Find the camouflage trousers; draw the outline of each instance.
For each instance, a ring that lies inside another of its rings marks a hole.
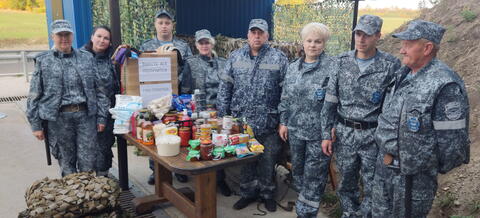
[[[113,133],[113,125],[114,121],[110,116],[107,120],[106,124],[105,129],[103,132],[99,132],[97,133],[98,149],[98,153],[96,159],[96,165],[97,171],[107,171],[112,167],[112,163],[113,153],[111,148],[115,142],[115,136]]]
[[[281,148],[280,138],[276,132],[262,135],[255,135],[255,138],[265,147],[264,152],[257,161],[243,165],[241,170],[240,193],[239,193],[241,197],[252,198],[259,196],[264,199],[272,199],[276,190],[275,175],[275,167]]]
[[[374,134],[375,128],[363,130],[350,128],[340,123],[336,126],[337,142],[333,147],[336,158],[336,162],[340,175],[339,188],[337,192],[340,199],[343,212],[342,217],[371,217],[371,192],[374,180],[375,163],[377,156],[378,148],[374,140]],[[360,189],[359,184],[360,174],[362,178],[363,188],[363,199],[360,203]]]
[[[411,209],[410,214],[410,218],[422,218],[427,217],[432,205],[435,195],[437,187],[437,170],[433,169],[422,172],[418,174],[408,176],[400,174],[400,170],[388,168],[383,164],[383,155],[379,155],[377,161],[374,186],[372,196],[372,213],[373,217],[378,218],[403,217],[408,217],[406,213],[406,205],[409,204]],[[411,199],[406,199],[407,192],[410,192]],[[410,179],[410,186],[406,185]],[[406,187],[412,187],[408,191]]]
[[[322,195],[323,195],[328,176],[328,172],[330,161],[330,157],[326,156],[322,151],[320,140],[312,141],[301,140],[290,134],[289,137],[289,142],[291,153],[293,183],[294,187],[298,192],[299,196],[296,202],[296,212],[298,216],[303,218],[312,217],[312,218],[317,217],[317,215]]]
[[[60,112],[56,120],[57,121],[48,121],[48,135],[53,156],[57,159],[63,176],[78,172],[95,171],[95,160],[97,153],[97,145],[96,134],[97,136],[96,120],[96,116],[87,116],[87,111],[81,111],[79,112]]]

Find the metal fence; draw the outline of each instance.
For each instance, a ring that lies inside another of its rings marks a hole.
[[[1,73],[0,76],[25,76],[27,82],[29,82],[29,77],[31,76],[32,72],[28,72],[27,68],[28,62],[33,62],[34,57],[38,54],[44,51],[45,50],[0,50],[0,65],[2,62],[9,61],[13,61],[17,62],[22,65],[21,69],[22,68],[21,72],[13,72]]]

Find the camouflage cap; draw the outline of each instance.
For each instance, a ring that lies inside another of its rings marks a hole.
[[[161,9],[155,14],[155,18],[159,18],[160,16],[164,15],[168,17],[172,20],[174,20],[174,16],[166,10],[165,9]]]
[[[249,26],[249,30],[254,29],[252,28],[257,28],[265,32],[268,32],[268,23],[263,19],[252,19],[250,22]]]
[[[69,32],[73,33],[72,27],[69,21],[65,20],[55,20],[55,21],[51,23],[51,32],[54,34],[61,32]]]
[[[405,31],[391,35],[394,37],[404,40],[415,40],[423,38],[428,40],[436,44],[440,44],[442,38],[445,31],[445,28],[435,23],[422,20],[414,20],[409,23],[407,28]]]
[[[383,20],[379,17],[374,15],[365,15],[361,16],[358,22],[358,23],[353,31],[355,31],[359,30],[364,32],[368,35],[372,35],[378,32],[380,32],[383,24]]]
[[[212,37],[210,32],[206,29],[201,29],[203,30],[199,30],[195,32],[195,38],[196,42],[200,41],[202,39],[213,39],[213,37]]]

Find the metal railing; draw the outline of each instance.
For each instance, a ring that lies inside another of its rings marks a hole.
[[[22,72],[14,73],[1,73],[0,76],[13,76],[24,75],[26,79],[27,82],[29,82],[29,77],[31,76],[32,72],[28,72],[27,67],[27,65],[29,61],[33,61],[34,57],[39,53],[40,53],[46,50],[0,50],[0,62],[2,61],[17,60],[22,64]]]

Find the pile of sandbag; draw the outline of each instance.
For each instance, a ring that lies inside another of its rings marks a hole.
[[[37,181],[26,191],[25,196],[27,209],[19,214],[19,217],[77,217],[89,214],[100,213],[106,211],[111,211],[117,208],[118,204],[117,200],[121,191],[116,181],[106,177],[97,177],[92,173],[78,173],[69,175],[60,179],[49,179],[48,177]]]

